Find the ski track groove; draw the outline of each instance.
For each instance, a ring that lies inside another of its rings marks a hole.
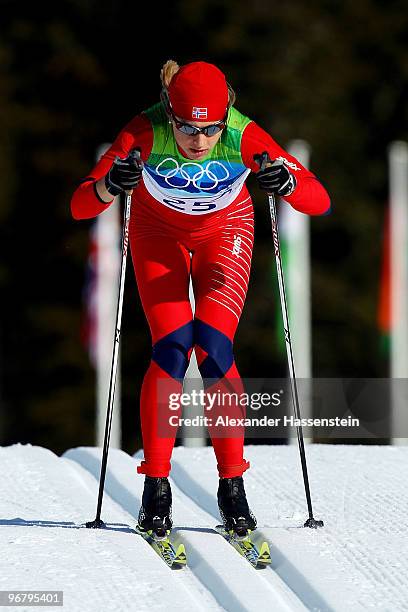
[[[74,612],[92,611],[143,612],[150,610],[169,610],[168,597],[179,600],[177,608],[187,612],[191,610],[221,610],[215,600],[193,584],[186,585],[180,580],[171,581],[168,589],[168,569],[162,562],[158,562],[156,553],[135,534],[123,531],[103,530],[89,530],[81,527],[84,521],[94,518],[97,495],[97,482],[89,472],[68,459],[58,457],[50,451],[29,445],[15,445],[11,447],[0,447],[0,490],[7,493],[7,498],[2,496],[2,515],[0,519],[0,545],[3,550],[7,547],[8,554],[0,557],[0,589],[9,590],[64,590],[64,609]],[[104,499],[104,519],[108,526],[126,527],[134,519],[105,494]],[[29,612],[32,608],[22,606],[17,609]],[[109,574],[109,580],[101,580],[99,576]],[[23,496],[21,483],[25,484]],[[143,581],[138,578],[144,572]]]
[[[185,592],[187,598],[193,599],[193,610],[201,610],[205,612],[209,610],[224,610],[212,593],[193,571],[188,567],[179,571],[173,571],[167,568],[150,546],[139,536],[135,532],[135,536],[140,543],[146,553],[150,553],[155,559],[156,564],[162,566],[166,572],[170,572],[173,578]],[[111,467],[112,461],[108,465],[105,484],[105,495],[109,495],[129,516],[131,524],[136,524],[137,516],[140,504],[140,499],[127,489],[116,479]],[[65,458],[77,463],[82,469],[87,470],[96,484],[99,480],[100,464],[100,449],[71,449],[64,454]],[[134,482],[143,482],[142,478],[136,474],[136,464],[134,462],[125,466],[126,472],[132,475]],[[131,457],[120,451],[116,451],[122,460],[132,461]],[[111,460],[115,451],[110,451]],[[239,610],[239,602],[236,600],[237,610]],[[104,511],[102,506],[102,516]]]
[[[292,590],[288,591],[287,586],[283,581],[279,584],[279,579],[277,580],[267,569],[261,570],[256,570],[250,567],[247,561],[240,557],[236,551],[232,550],[230,545],[211,527],[221,523],[221,518],[213,515],[209,513],[204,509],[187,493],[177,485],[177,481],[172,476],[171,481],[173,496],[176,504],[181,502],[185,507],[190,507],[197,516],[202,516],[211,531],[211,535],[217,539],[218,547],[223,547],[224,554],[231,555],[238,558],[245,570],[256,574],[251,576],[251,582],[257,581],[260,587],[263,584],[272,596],[277,596],[277,587],[280,591],[281,603],[282,609],[301,611],[305,611],[306,609],[303,604],[297,597]],[[254,605],[253,610],[259,610],[259,607]],[[183,527],[179,529],[183,532]],[[238,608],[234,607],[234,611]]]
[[[375,458],[378,449],[366,446],[356,447],[351,455],[348,446],[306,447],[306,452],[310,457],[310,470],[312,498],[317,502],[313,507],[325,509],[314,512],[316,517],[324,519],[325,527],[317,532],[319,548],[325,556],[327,550],[339,571],[339,582],[357,585],[360,594],[353,603],[353,610],[408,610],[406,587],[408,583],[408,555],[406,536],[401,542],[404,552],[399,566],[395,567],[395,561],[387,553],[387,542],[397,534],[407,533],[408,529],[406,508],[408,495],[404,493],[405,503],[401,503],[402,499],[401,482],[408,478],[407,465],[402,456],[399,462],[389,460],[398,449],[394,447],[383,447],[382,470],[376,470]],[[279,479],[279,469],[265,469],[265,473],[274,475],[264,480],[266,486],[273,487],[273,498],[275,498],[275,489],[280,490],[279,497],[286,494],[290,482],[287,478],[287,472]],[[330,466],[330,480],[336,485],[332,487],[319,487],[327,470],[329,452],[331,457]],[[293,468],[296,452],[286,451],[291,457],[285,457]],[[350,603],[340,601],[337,607],[341,610],[351,609]],[[305,540],[312,540],[314,534],[307,531],[302,534]],[[302,486],[301,474],[298,468],[299,492]],[[383,484],[384,467],[387,475],[387,487]],[[304,499],[300,497],[298,507],[305,507]],[[259,481],[259,472],[254,471],[254,479]],[[281,469],[282,459],[275,457]],[[393,503],[398,498],[398,504]]]
[[[267,583],[272,590],[279,588],[286,593],[287,599],[291,601],[293,607],[297,609],[314,610],[321,612],[331,612],[331,608],[327,603],[305,578],[290,565],[282,552],[277,550],[269,534],[259,527],[253,535],[254,542],[259,544],[264,539],[268,541],[271,551],[272,562],[271,566],[257,573],[258,577]],[[213,495],[209,495],[207,491],[197,483],[191,475],[184,468],[177,459],[177,448],[172,461],[172,479],[184,494],[190,499],[193,504],[211,515],[213,520],[221,523],[216,498],[216,487]],[[289,566],[289,570],[282,573],[277,571],[280,565]]]
[[[149,554],[156,565],[160,565],[165,572],[170,572],[177,582],[179,587],[184,593],[185,599],[190,599],[194,610],[206,612],[209,610],[223,610],[216,602],[209,591],[189,572],[184,572],[187,574],[182,581],[182,571],[174,571],[166,567],[163,561],[159,559],[156,552],[134,532],[132,535],[138,541],[141,554]],[[97,468],[96,473],[92,470],[89,470],[89,464],[84,466],[75,459],[70,459],[70,451],[65,452],[65,460],[72,462],[74,466],[81,471],[86,469],[85,473],[89,475],[95,488],[95,501],[96,499],[96,486],[99,482],[100,460],[92,466]],[[128,524],[136,524],[135,516],[124,507],[129,504],[122,505],[119,501],[115,500],[115,496],[109,496],[107,485],[108,478],[107,477],[104,496],[107,495],[117,504],[126,515]],[[168,602],[165,591],[163,587],[163,605],[159,607],[167,610]],[[147,608],[150,609],[159,609],[156,602]],[[203,604],[200,603],[200,599],[204,599]],[[102,509],[102,515],[104,512],[104,503]],[[134,600],[132,604],[134,607]]]
[[[265,580],[263,574],[269,570],[258,571],[252,568],[248,564],[222,537],[208,526],[214,524],[214,517],[203,510],[172,481],[174,516],[174,535],[179,534],[186,547],[188,558],[188,567],[182,572],[192,572],[203,588],[208,590],[223,609],[235,612],[242,612],[259,610],[259,603],[251,602],[247,589],[251,589],[258,594],[259,588],[271,604],[271,608],[277,612],[292,611],[303,612],[307,609],[290,590],[274,578]],[[129,490],[124,491],[125,483],[116,481],[119,466],[122,473],[135,474],[137,460],[121,452],[115,454],[115,469],[108,465],[106,484],[106,491],[128,512],[130,503],[134,511],[139,509],[143,480],[132,475],[133,482],[129,483],[133,490],[135,486],[139,486],[139,496],[132,495]],[[76,461],[96,476],[99,472],[99,461],[92,449],[72,449],[64,455]],[[204,541],[200,532],[205,530],[214,540],[213,547],[207,550],[200,547],[200,542]],[[183,517],[183,524],[198,525],[198,527],[178,527],[177,514]],[[225,573],[226,565],[233,572],[232,576]],[[241,583],[234,576],[238,571],[242,577]],[[233,587],[239,589],[235,593]]]
[[[343,612],[373,610],[384,612],[408,611],[408,512],[408,491],[401,485],[408,480],[407,449],[399,447],[386,447],[327,445],[306,446],[314,516],[324,520],[325,526],[320,530],[299,529],[307,517],[307,512],[298,449],[290,446],[256,447],[256,460],[244,478],[249,501],[251,506],[251,490],[258,491],[255,513],[261,526],[260,530],[271,542],[271,555],[280,554],[292,563],[332,609]],[[202,470],[201,466],[211,462],[200,450],[199,456],[200,465],[196,464],[193,454],[189,454],[189,475]],[[177,463],[184,469],[185,449],[176,447],[173,464],[177,481]],[[211,505],[205,490],[200,499],[201,504],[208,510]],[[196,483],[193,487],[193,498],[200,497]],[[307,548],[306,562],[298,552]],[[251,447],[246,447],[247,459],[251,459]],[[264,498],[259,495],[260,489],[266,491]],[[204,472],[204,479],[211,480]]]

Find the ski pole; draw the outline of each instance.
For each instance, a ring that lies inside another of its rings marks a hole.
[[[296,419],[301,419],[298,395],[291,338],[290,333],[288,312],[281,255],[277,216],[275,198],[275,194],[268,195],[271,218],[273,242],[277,271],[282,315],[285,340],[291,384],[293,406]],[[324,524],[322,520],[316,520],[313,516],[312,502],[311,497],[308,474],[304,442],[302,426],[297,424],[296,428],[304,483],[309,517],[304,524],[304,527],[316,528],[320,527]],[[273,163],[267,152],[263,152],[254,156],[254,160],[260,165],[260,171]]]
[[[117,306],[115,330],[113,348],[107,410],[105,426],[104,440],[100,476],[96,516],[95,520],[86,523],[86,528],[104,528],[105,524],[101,519],[101,512],[108,456],[113,414],[116,384],[122,315],[127,256],[129,237],[129,226],[131,207],[131,201],[132,191],[124,192],[125,199],[123,225],[122,234],[122,253]],[[139,150],[134,149],[129,153],[135,160],[138,165],[142,168],[142,163]]]

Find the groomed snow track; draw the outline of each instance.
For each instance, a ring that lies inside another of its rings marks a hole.
[[[408,448],[315,445],[307,448],[315,517],[324,519],[325,527],[318,531],[301,528],[307,517],[298,456],[295,447],[250,446],[245,450],[252,467],[245,476],[247,495],[260,525],[258,537],[267,539],[271,545],[272,567],[258,571],[250,567],[212,528],[219,520],[216,502],[217,476],[212,448],[194,449],[176,448],[173,457],[172,481],[175,533],[186,545],[189,567],[180,571],[171,571],[133,530],[142,496],[143,478],[135,474],[139,459],[117,450],[110,450],[102,517],[108,528],[104,530],[83,529],[84,522],[94,519],[100,467],[100,448],[73,448],[60,457],[43,448],[24,445],[0,448],[0,590],[64,590],[64,610],[76,612],[167,610],[217,610],[240,611],[249,610],[394,611],[408,610],[407,492],[404,484],[408,475]]]
[[[176,580],[183,583],[195,600],[195,609],[208,609],[208,603],[202,608],[203,603],[212,599],[218,604],[218,608],[240,612],[258,609],[264,606],[266,601],[276,611],[302,611],[306,609],[302,603],[277,575],[268,568],[257,572],[229,546],[211,527],[217,523],[216,519],[201,508],[189,497],[182,492],[173,479],[172,486],[175,527],[175,538],[180,537],[185,544],[188,557],[188,566],[182,575],[177,575]],[[106,493],[130,515],[135,523],[142,496],[143,478],[134,477],[138,461],[123,452],[113,451],[110,461],[106,483]],[[65,454],[66,458],[74,460],[98,479],[100,470],[100,451],[93,449],[74,449]],[[143,541],[144,548],[149,548]],[[156,563],[161,563],[159,558]]]

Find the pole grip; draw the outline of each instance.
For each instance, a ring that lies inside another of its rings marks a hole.
[[[267,167],[273,164],[273,162],[269,156],[268,152],[266,151],[265,151],[260,154],[255,154],[253,157],[254,161],[259,164],[260,168],[260,171],[264,170]]]
[[[129,152],[128,157],[129,158],[133,159],[136,163],[137,167],[142,170],[143,170],[144,164],[142,159],[141,158],[141,152],[140,148],[136,147]],[[131,196],[133,192],[133,189],[130,190],[125,192],[128,196]]]

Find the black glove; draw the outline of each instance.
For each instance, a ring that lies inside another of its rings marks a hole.
[[[291,195],[295,188],[297,183],[295,177],[281,160],[275,160],[268,166],[256,173],[256,177],[260,188],[270,193],[276,193],[281,196],[286,196]]]
[[[136,158],[135,154],[132,150],[127,157],[123,159],[116,157],[111,168],[105,177],[105,185],[107,190],[111,195],[116,196],[123,191],[129,191],[135,188],[141,180],[142,175],[143,163]]]

